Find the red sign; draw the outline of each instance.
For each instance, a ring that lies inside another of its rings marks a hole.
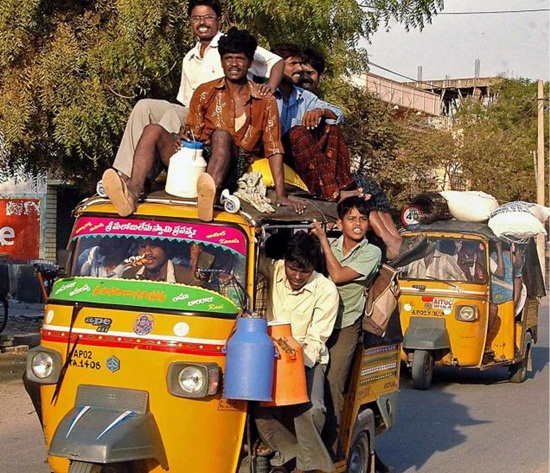
[[[10,260],[27,260],[39,258],[40,233],[40,201],[37,199],[0,199],[0,254],[7,255]]]
[[[424,216],[422,209],[418,206],[411,205],[406,207],[402,210],[400,217],[402,224],[406,227],[410,225],[417,224],[419,223],[419,219]]]

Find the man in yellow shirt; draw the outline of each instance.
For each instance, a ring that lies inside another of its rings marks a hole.
[[[304,232],[298,232],[289,239],[285,252],[284,260],[275,261],[267,260],[263,266],[268,278],[268,301],[267,317],[269,321],[290,321],[293,336],[303,347],[307,386],[310,402],[294,406],[259,408],[256,413],[256,423],[262,440],[275,454],[270,462],[277,468],[296,458],[296,473],[304,473],[319,470],[329,472],[335,468],[321,437],[325,416],[324,395],[325,373],[328,360],[328,352],[326,342],[332,332],[338,310],[339,296],[335,285],[327,278],[315,270],[322,258],[319,243],[315,237]],[[293,415],[295,435],[286,427],[281,420],[289,415]]]

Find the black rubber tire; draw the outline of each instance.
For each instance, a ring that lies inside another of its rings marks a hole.
[[[354,441],[348,457],[346,469],[346,473],[367,473],[371,471],[371,461],[372,461],[369,443],[369,435],[365,432],[361,432]]]
[[[85,462],[76,461],[72,461],[69,469],[69,473],[100,473],[103,465],[96,464]]]
[[[415,389],[423,390],[427,390],[431,385],[433,374],[434,361],[432,352],[427,350],[414,350],[411,373],[412,379],[412,384]]]
[[[531,334],[527,334],[525,349],[525,353],[523,359],[519,362],[509,366],[508,369],[508,378],[511,383],[521,383],[525,381],[527,373],[527,367],[530,354],[532,339],[530,335]]]

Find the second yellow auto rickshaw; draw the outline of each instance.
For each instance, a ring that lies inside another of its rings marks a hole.
[[[498,239],[486,224],[465,222],[454,220],[442,220],[426,224],[419,224],[409,227],[404,233],[405,238],[423,235],[428,239],[428,247],[422,257],[400,269],[400,316],[404,337],[402,347],[402,359],[410,369],[413,387],[427,390],[431,385],[434,366],[486,369],[508,366],[510,381],[520,383],[525,379],[527,371],[531,370],[531,347],[537,341],[538,299],[546,294],[535,243],[531,240],[515,243]]]
[[[261,214],[245,204],[237,214],[216,207],[212,223],[198,220],[196,201],[175,198],[161,191],[146,196],[132,216],[122,219],[107,199],[96,197],[86,200],[76,210],[76,219],[70,240],[68,259],[62,262],[67,273],[55,283],[46,306],[40,346],[30,351],[27,361],[27,381],[39,386],[42,418],[50,468],[56,473],[160,473],[166,471],[178,473],[250,473],[270,469],[253,450],[257,440],[250,402],[225,397],[226,344],[240,315],[255,311],[258,280],[258,260],[266,233],[277,227],[291,231],[311,224],[312,219],[334,221],[334,205],[321,202],[310,205],[301,217],[288,208],[278,208],[274,214]],[[359,345],[346,401],[340,440],[346,458],[336,464],[336,472],[374,473],[374,437],[393,425],[399,384],[400,338],[365,347]],[[139,265],[145,247],[161,248],[172,262],[163,281],[147,280]],[[124,271],[133,271],[131,280],[122,276]]]

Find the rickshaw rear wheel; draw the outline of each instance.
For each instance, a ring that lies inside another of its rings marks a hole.
[[[371,469],[371,455],[369,443],[369,435],[365,432],[361,432],[356,438],[350,451],[346,471],[346,473],[368,473]]]
[[[525,352],[523,357],[521,361],[509,366],[508,371],[508,378],[510,382],[515,383],[520,383],[524,382],[526,378],[532,340],[531,334],[527,334],[525,344]]]
[[[425,350],[415,350],[413,356],[411,375],[412,375],[412,384],[415,389],[428,390],[432,382],[434,361],[432,352]]]
[[[85,462],[76,461],[72,461],[70,465],[69,473],[129,473],[129,471],[126,464],[121,463],[113,464],[100,464]]]

